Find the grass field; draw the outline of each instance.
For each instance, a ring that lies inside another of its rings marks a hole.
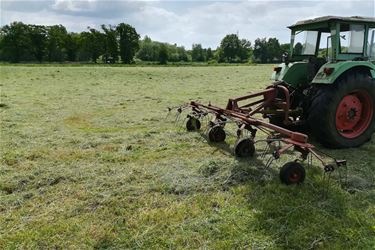
[[[192,99],[206,100],[224,106],[228,97],[264,88],[269,81],[271,65],[257,66],[213,67],[40,67],[2,66],[0,75],[1,93],[0,108],[1,124],[0,211],[0,248],[42,248],[84,248],[139,248],[143,249],[176,248],[198,248],[221,249],[235,248],[256,249],[375,249],[375,139],[359,148],[343,150],[323,150],[337,157],[348,159],[348,187],[342,189],[335,180],[327,187],[317,163],[307,171],[305,183],[298,186],[283,186],[278,179],[277,163],[272,170],[264,170],[264,163],[259,158],[239,162],[231,154],[227,144],[209,145],[200,133],[189,133],[166,118],[166,107],[180,104]],[[227,141],[231,147],[235,140],[233,136]]]

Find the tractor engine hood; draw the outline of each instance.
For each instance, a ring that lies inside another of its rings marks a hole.
[[[271,79],[275,81],[279,81],[281,80],[292,86],[296,88],[305,86],[306,85],[311,81],[309,81],[308,70],[308,64],[309,63],[301,61],[303,62],[298,62],[288,63],[287,65],[284,63],[279,64],[276,68],[275,66],[272,74]]]

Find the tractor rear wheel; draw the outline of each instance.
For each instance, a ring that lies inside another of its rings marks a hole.
[[[375,81],[366,74],[352,72],[348,74],[333,85],[325,86],[319,86],[313,99],[310,107],[308,111],[308,123],[311,131],[316,138],[325,146],[332,148],[342,148],[357,147],[371,139],[372,134],[375,130],[375,116],[374,112],[375,104]]]

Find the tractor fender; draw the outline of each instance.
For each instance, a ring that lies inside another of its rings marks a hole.
[[[308,85],[309,81],[307,75],[308,67],[308,63],[306,62],[294,62],[287,64],[283,63],[278,65],[278,67],[275,67],[274,70],[273,75],[272,73],[271,79],[275,81],[283,81],[292,86],[295,88],[298,88],[302,86]],[[277,68],[279,70],[275,71]]]
[[[324,64],[319,70],[312,81],[312,84],[333,84],[336,80],[339,77],[344,73],[349,70],[353,68],[364,68],[369,70],[371,74],[372,78],[374,78],[375,80],[375,65],[372,63],[368,61],[341,61],[343,62],[328,63]],[[333,72],[330,74],[328,74],[324,72],[325,67],[326,68],[331,68],[334,70],[327,70]]]

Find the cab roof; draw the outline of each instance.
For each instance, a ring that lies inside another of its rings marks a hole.
[[[299,21],[293,25],[287,27],[290,29],[297,30],[295,29],[302,28],[307,28],[311,27],[318,28],[320,25],[323,29],[328,27],[328,23],[333,22],[343,22],[369,24],[370,28],[375,27],[375,18],[373,17],[368,17],[354,16],[350,17],[330,16],[325,16],[321,17]]]

